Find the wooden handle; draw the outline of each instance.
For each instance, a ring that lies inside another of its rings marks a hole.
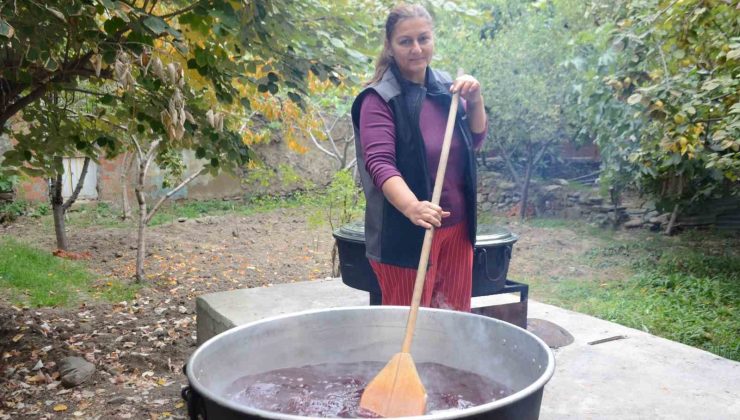
[[[409,353],[410,349],[423,290],[434,231],[434,225],[426,230],[423,242],[419,264],[417,271],[411,305],[409,315],[407,322],[406,331],[401,351],[403,353]],[[449,153],[456,117],[459,99],[459,91],[453,94],[451,103],[438,167],[432,197],[432,203],[438,205],[440,200]],[[463,74],[462,69],[458,69],[458,77]]]

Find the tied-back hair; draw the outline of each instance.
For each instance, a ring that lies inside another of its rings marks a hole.
[[[400,4],[391,10],[385,22],[385,32],[383,48],[376,62],[374,74],[370,80],[366,84],[367,86],[380,81],[383,75],[393,61],[391,53],[391,41],[396,25],[405,19],[416,18],[422,18],[428,20],[431,25],[434,22],[431,16],[424,6],[417,4]]]

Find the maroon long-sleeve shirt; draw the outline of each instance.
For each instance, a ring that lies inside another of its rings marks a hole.
[[[395,125],[392,111],[388,104],[375,92],[370,92],[364,99],[361,106],[359,127],[361,134],[361,142],[366,168],[377,188],[381,189],[386,180],[394,176],[402,176],[396,166],[395,145]],[[443,220],[443,226],[450,226],[463,220],[465,216],[464,183],[464,170],[465,148],[459,130],[454,129],[440,202],[440,206],[446,211],[450,211],[451,215]],[[448,109],[425,97],[420,113],[419,122],[425,146],[432,186],[436,178],[448,115]],[[479,150],[487,133],[487,128],[481,133],[473,133],[474,148]]]

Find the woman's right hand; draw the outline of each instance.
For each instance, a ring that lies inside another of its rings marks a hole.
[[[445,211],[439,206],[427,201],[420,201],[416,200],[409,205],[404,209],[403,214],[413,223],[426,229],[433,227],[441,227],[442,218],[450,216],[450,212]]]

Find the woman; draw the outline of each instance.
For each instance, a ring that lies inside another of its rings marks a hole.
[[[472,285],[472,262],[476,228],[476,174],[474,150],[480,147],[486,134],[487,123],[479,81],[469,75],[460,76],[453,82],[447,74],[429,68],[434,50],[433,22],[429,13],[420,5],[401,5],[391,11],[386,21],[384,46],[376,66],[375,76],[353,102],[352,113],[359,167],[367,203],[365,218],[365,234],[367,255],[380,284],[384,305],[410,305],[425,230],[434,226],[435,230],[421,305],[469,311]],[[457,91],[464,100],[459,108],[439,207],[430,202],[452,96]]]

